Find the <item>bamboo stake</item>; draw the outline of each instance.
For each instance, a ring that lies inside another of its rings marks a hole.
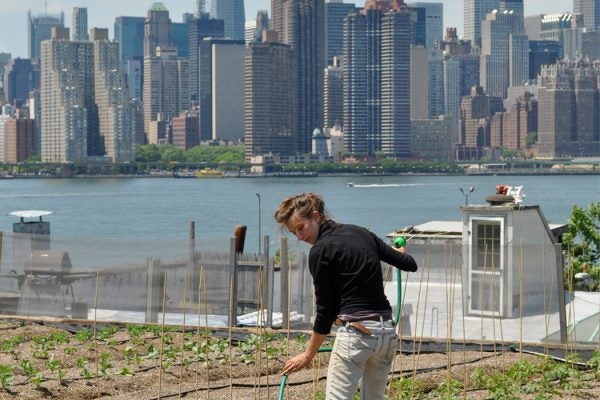
[[[197,322],[197,342],[199,347],[201,343],[200,328],[201,303],[201,298],[200,294],[201,292],[202,284],[204,273],[204,268],[205,267],[201,266],[200,275],[198,283],[198,291]],[[199,381],[199,376],[200,360],[196,364],[195,387],[198,387]],[[196,398],[197,400],[200,392],[196,391]],[[198,357],[197,353],[195,356]]]
[[[188,278],[188,271],[186,270],[184,274],[184,278],[183,311],[182,331],[181,344],[181,363],[180,367],[179,388],[179,396],[181,399],[182,391],[182,383],[184,370],[185,356],[185,344],[186,322],[187,300]]]
[[[207,381],[206,388],[207,386],[206,395],[208,400],[210,399],[210,362],[209,358],[210,354],[209,343],[210,338],[209,335],[210,333],[208,327],[208,306],[207,295],[206,276],[206,272],[203,276],[203,288],[205,311],[205,324],[206,356],[206,383]]]
[[[545,324],[545,339],[543,344],[544,348],[544,353],[547,355],[549,351],[548,343],[549,321],[550,316],[549,315],[549,310],[546,295],[547,288],[546,265],[546,242],[545,240],[542,246],[542,251],[543,281],[544,320]]]
[[[463,363],[466,364],[466,336],[465,313],[465,308],[468,307],[468,302],[466,305],[465,302],[464,295],[465,293],[464,280],[461,266],[460,280],[461,284],[461,305],[462,321],[463,343]],[[465,368],[465,383],[466,381],[466,373],[467,373]],[[466,399],[466,392],[464,396]],[[466,384],[464,386],[466,389]]]
[[[99,271],[97,271],[96,274],[95,300],[94,307],[93,335],[95,356],[96,363],[95,367],[96,371],[97,398],[101,398],[99,375],[99,358],[98,354],[97,331],[97,317],[98,299],[99,277]]]
[[[159,364],[159,382],[158,395],[158,399],[161,399],[162,393],[162,382],[163,364],[164,346],[165,326],[166,304],[167,280],[167,272],[164,272],[163,291],[162,313],[161,332],[161,342]]]
[[[520,317],[519,315],[520,321],[520,340],[519,347],[520,357],[522,360],[523,354],[522,352],[523,348],[523,298],[524,300],[523,291],[523,245],[521,239],[520,252],[519,275],[520,276],[519,285],[519,289]]]
[[[425,273],[424,269],[421,274],[419,286],[419,290],[417,298],[417,304],[415,318],[415,333],[413,341],[413,380],[416,376],[417,363],[419,357],[420,345],[422,338],[419,341],[419,350],[417,350],[417,337],[418,323],[420,304],[420,299],[422,286]],[[423,316],[423,320],[426,318]],[[425,264],[424,262],[421,264]],[[421,334],[422,337],[422,331]],[[412,387],[411,390],[412,393]]]
[[[230,399],[233,399],[233,378],[232,355],[232,329],[233,323],[230,323],[228,329],[228,336],[229,358],[229,385]],[[231,311],[233,306],[233,281],[234,277],[232,276],[230,277],[229,294],[229,311],[230,311],[229,315],[232,315]]]

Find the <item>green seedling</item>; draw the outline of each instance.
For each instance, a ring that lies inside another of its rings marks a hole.
[[[12,382],[14,378],[13,369],[12,371],[12,366],[6,365],[0,365],[0,389],[6,390],[8,387],[12,385]]]
[[[83,328],[75,334],[75,338],[82,343],[91,340],[93,336],[91,331],[87,328]]]

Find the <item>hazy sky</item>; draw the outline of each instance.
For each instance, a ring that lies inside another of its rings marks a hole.
[[[72,8],[78,6],[88,8],[88,28],[97,27],[109,28],[111,39],[115,16],[145,16],[154,1],[150,0],[47,0],[47,9],[49,13],[65,12],[65,25],[70,28]],[[13,57],[27,57],[27,10],[44,11],[45,0],[0,0],[0,52],[6,52],[11,53]],[[572,11],[572,0],[525,0],[525,15],[566,11]],[[463,0],[441,0],[444,5],[444,20],[445,26],[456,26],[460,36],[463,30]],[[180,23],[183,13],[192,11],[194,0],[161,0],[169,11],[172,21]],[[250,19],[256,15],[256,11],[260,9],[266,9],[270,11],[271,0],[245,0],[246,19]],[[362,6],[365,1],[359,0],[354,3]],[[344,0],[347,4],[353,1]]]

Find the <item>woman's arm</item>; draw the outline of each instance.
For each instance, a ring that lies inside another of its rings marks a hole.
[[[326,335],[318,333],[313,331],[310,339],[304,352],[288,360],[284,366],[282,373],[284,375],[288,375],[292,373],[302,369],[309,365],[312,360],[318,351],[318,350],[324,341]]]

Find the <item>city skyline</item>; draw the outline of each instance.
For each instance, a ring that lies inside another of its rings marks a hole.
[[[88,7],[88,28],[108,28],[112,39],[115,18],[119,16],[146,16],[148,10],[155,1],[149,0],[132,0],[125,2],[118,0],[105,0],[101,2],[86,0],[48,0],[47,5],[48,13],[58,13],[64,10],[65,16],[65,24],[71,28],[73,7]],[[1,6],[0,21],[0,53],[10,53],[14,59],[18,57],[27,58],[27,11],[44,12],[44,0],[22,0],[20,1],[11,1]],[[573,11],[573,0],[547,0],[543,2],[532,0],[524,0],[525,15],[569,11]],[[459,36],[463,36],[463,1],[450,0],[434,1],[444,3],[444,27],[453,26],[457,28]],[[170,18],[174,22],[181,22],[182,14],[194,12],[194,0],[161,0],[169,11]],[[257,10],[267,10],[271,12],[270,0],[244,0],[246,20],[255,18]],[[362,6],[365,1],[359,0],[353,2],[358,6]],[[344,3],[352,3],[352,1],[344,0]]]

